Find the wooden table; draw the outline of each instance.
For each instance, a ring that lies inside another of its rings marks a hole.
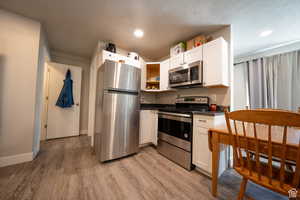
[[[220,146],[220,144],[232,145],[231,137],[224,122],[222,125],[209,129],[208,138],[210,151],[212,151],[212,178],[211,189],[213,196],[217,197],[217,189],[219,169]],[[289,129],[287,141],[288,147],[287,146],[288,156],[289,160],[296,161],[297,155],[298,144],[300,137],[300,129]],[[273,135],[278,135],[271,141],[275,146],[281,143],[282,137],[279,133],[281,133],[282,131],[279,126],[277,131],[276,129]],[[267,135],[267,129],[263,129],[266,127],[261,127],[260,130],[263,133],[259,140],[263,142],[266,141]],[[251,129],[250,125],[246,126],[247,132],[250,133]],[[242,133],[241,129],[238,129],[238,134]],[[251,141],[254,138],[250,136],[248,137]],[[280,153],[280,148],[278,153]]]

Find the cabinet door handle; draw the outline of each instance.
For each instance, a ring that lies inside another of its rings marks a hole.
[[[197,121],[206,123],[208,121],[206,120],[199,120]]]

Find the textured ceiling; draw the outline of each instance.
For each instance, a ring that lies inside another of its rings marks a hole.
[[[136,51],[147,58],[156,59],[168,55],[169,46],[180,40],[186,39],[199,33],[213,31],[222,25],[233,24],[234,54],[237,56],[288,41],[300,39],[300,0],[162,0],[64,0],[0,0],[0,7],[42,22],[46,31],[51,49],[85,57],[90,57],[96,45],[97,40],[111,40],[120,47],[132,51]],[[135,28],[141,28],[146,33],[142,39],[135,38],[132,33]],[[259,37],[260,32],[267,29],[273,30],[273,34],[265,38]]]

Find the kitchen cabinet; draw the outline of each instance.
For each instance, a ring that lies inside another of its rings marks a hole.
[[[201,60],[202,62],[203,58],[203,47],[201,46],[194,48],[185,52],[184,55],[184,62],[187,63],[191,63]]]
[[[160,62],[148,62],[141,64],[141,89],[142,91],[151,92],[158,92],[171,91],[171,89],[169,89],[169,76],[168,72],[170,68],[170,61],[168,58],[167,60]]]
[[[212,155],[209,149],[208,138],[208,132],[209,128],[212,128],[218,125],[225,123],[225,119],[224,115],[218,116],[217,116],[194,115],[193,120],[193,138],[192,153],[193,151],[192,158],[192,163],[196,166],[199,171],[211,177],[212,169],[211,163]],[[224,149],[221,153],[220,158],[219,175],[221,175],[226,169],[228,164],[227,160],[228,160],[227,150],[225,147]]]
[[[168,59],[166,60],[161,62],[160,65],[160,90],[168,90],[169,88],[169,78],[168,73],[170,66],[170,60]]]
[[[179,67],[184,64],[184,53],[181,53],[177,55],[170,58],[170,69],[173,69]]]
[[[142,58],[141,61],[141,90],[144,90],[142,91],[146,90],[146,63]]]
[[[203,45],[203,80],[204,84],[202,84],[206,87],[227,87],[229,86],[229,82],[228,61],[228,44],[224,39],[220,37]]]
[[[146,90],[159,90],[160,88],[160,63],[158,62],[147,62],[146,65],[145,73],[147,73],[143,75],[146,77]]]
[[[158,119],[157,110],[141,110],[140,113],[140,136],[139,143],[140,145],[151,144],[157,145],[157,133]]]

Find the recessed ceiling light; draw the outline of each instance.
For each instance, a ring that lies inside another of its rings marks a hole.
[[[143,37],[144,33],[141,29],[136,29],[134,32],[134,36],[138,38],[139,38]]]
[[[261,38],[262,37],[265,37],[271,35],[273,31],[271,30],[267,30],[260,33]]]

